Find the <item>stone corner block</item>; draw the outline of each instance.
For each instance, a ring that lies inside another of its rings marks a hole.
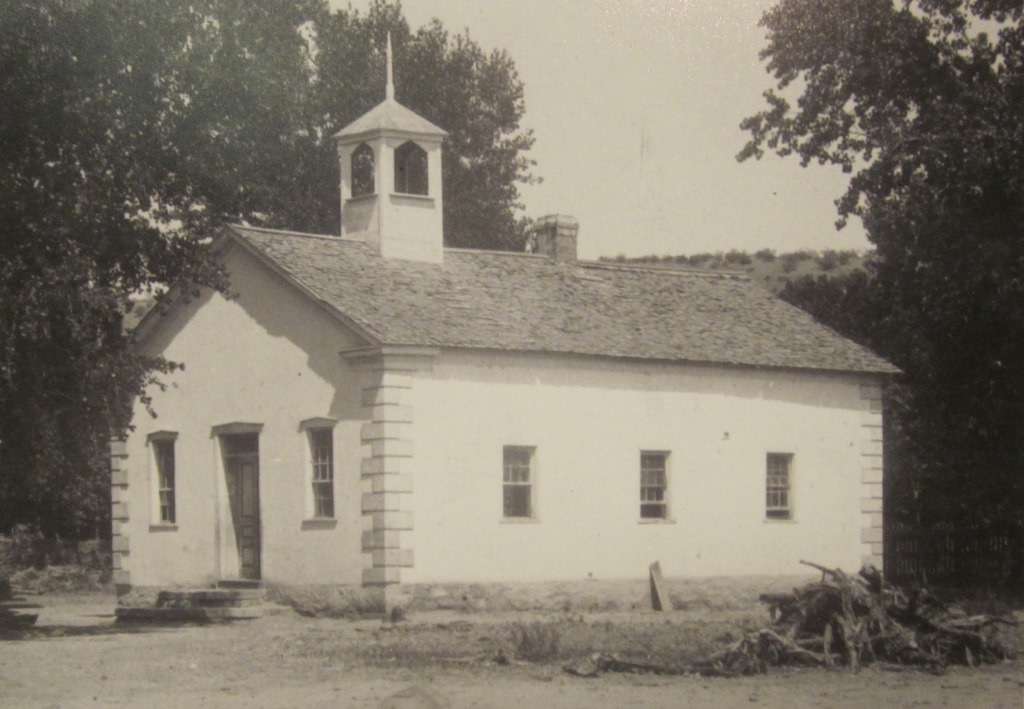
[[[862,441],[861,450],[861,456],[880,457],[883,455],[883,445],[881,441],[869,440]]]
[[[378,441],[384,441],[405,439],[409,439],[410,429],[408,423],[393,422],[390,421],[386,422],[378,422],[364,423],[361,428],[361,443],[372,443]]]
[[[878,527],[861,528],[861,543],[883,543],[883,528]]]
[[[362,534],[362,550],[368,552],[383,549],[400,547],[402,532],[394,530],[365,530]]]
[[[883,481],[884,471],[879,467],[877,468],[863,468],[861,471],[861,484],[881,484]]]
[[[407,459],[402,457],[386,456],[388,457],[370,458],[362,458],[360,468],[362,476],[371,476],[393,474],[400,474],[407,465]]]
[[[380,549],[372,551],[373,563],[374,568],[411,567],[414,565],[414,557],[412,549]]]
[[[379,440],[369,441],[371,445],[371,454],[375,457],[412,457],[414,453],[414,449],[412,440],[406,439],[383,439]]]
[[[871,565],[878,569],[883,569],[883,559],[881,555],[873,553],[871,554],[863,554],[861,557],[861,566]]]
[[[389,405],[376,405],[371,410],[371,419],[373,422],[386,423],[411,423],[413,420],[413,410],[411,406]]]
[[[111,517],[114,520],[129,520],[129,507],[127,502],[116,502],[112,504]]]
[[[395,474],[375,476],[372,479],[372,493],[411,493],[413,490],[413,476],[408,474],[396,475]]]
[[[396,511],[400,509],[400,499],[398,495],[377,490],[373,492],[363,494],[361,500],[361,509],[363,513],[374,513],[386,511]],[[376,480],[384,480],[387,476],[373,479]]]
[[[376,567],[362,570],[362,581],[364,585],[373,586],[396,584],[401,582],[401,569],[393,567]]]
[[[880,498],[861,498],[861,513],[881,513],[883,510],[883,500]]]
[[[361,393],[361,403],[363,407],[392,406],[400,405],[403,397],[404,389],[395,387],[388,387],[375,386],[364,388]]]
[[[388,530],[395,531],[407,531],[413,529],[413,513],[410,511],[379,511],[373,513],[373,527],[374,531]]]

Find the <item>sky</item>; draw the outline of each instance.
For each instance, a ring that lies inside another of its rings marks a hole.
[[[453,35],[465,30],[485,50],[506,49],[514,61],[525,88],[526,111],[522,126],[533,130],[537,142],[528,154],[538,163],[534,171],[544,182],[520,188],[526,215],[569,214],[580,220],[579,257],[687,254],[732,250],[865,249],[870,247],[857,221],[837,233],[834,200],[844,192],[847,176],[831,166],[800,167],[798,158],[766,157],[738,164],[735,157],[747,140],[739,121],[764,107],[762,93],[773,85],[757,55],[766,42],[758,21],[773,0],[403,0],[403,11],[413,31],[436,16]],[[365,12],[370,0],[352,0],[351,6]],[[349,6],[347,0],[331,0],[334,7]]]

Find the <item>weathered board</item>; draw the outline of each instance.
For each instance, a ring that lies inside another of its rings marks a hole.
[[[655,561],[650,567],[650,582],[651,600],[652,608],[657,611],[668,610],[672,610],[673,606],[667,591],[659,562]]]

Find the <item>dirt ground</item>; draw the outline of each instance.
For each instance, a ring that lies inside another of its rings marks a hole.
[[[113,624],[113,596],[28,597],[27,603],[40,605],[36,628],[25,638],[0,640],[0,705],[7,707],[76,707],[99,706],[180,707],[499,707],[823,707],[1024,707],[1024,660],[973,669],[955,667],[940,677],[922,672],[787,670],[757,677],[733,679],[612,674],[589,679],[574,677],[561,670],[562,660],[502,665],[493,660],[507,641],[503,629],[517,623],[552,622],[560,629],[569,654],[598,649],[620,637],[652,643],[658,638],[687,638],[692,651],[726,640],[736,619],[713,620],[677,613],[587,613],[547,620],[540,614],[490,614],[422,613],[396,625],[374,620],[311,619],[282,608],[258,620],[221,625],[162,628],[128,628]]]

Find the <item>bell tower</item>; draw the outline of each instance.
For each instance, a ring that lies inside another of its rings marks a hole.
[[[434,262],[443,261],[443,241],[441,148],[446,132],[396,101],[393,77],[391,38],[388,34],[386,55],[387,73],[384,101],[337,133],[341,180],[341,227],[343,236],[364,240],[383,257]]]

